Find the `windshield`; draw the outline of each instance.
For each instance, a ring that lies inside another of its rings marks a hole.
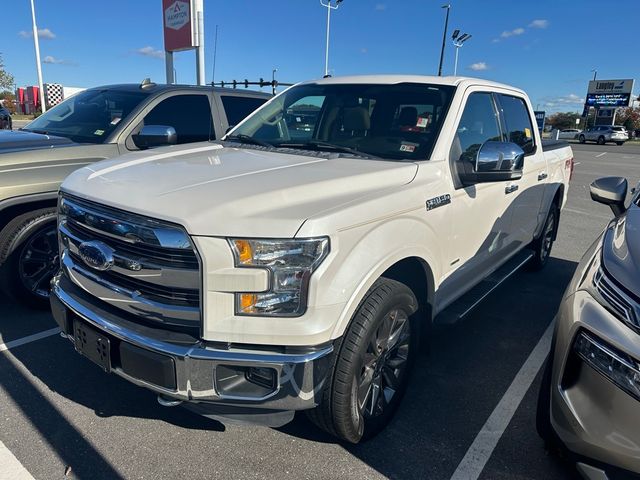
[[[365,84],[303,85],[289,89],[258,110],[229,134],[228,139],[271,146],[315,150],[324,150],[396,160],[424,160],[429,158],[445,117],[455,87],[424,84],[403,83],[393,85]]]
[[[109,135],[117,126],[149,94],[144,92],[133,92],[110,90],[92,89],[76,94],[43,114],[27,125],[23,130],[66,137],[76,142],[85,143],[103,143]]]

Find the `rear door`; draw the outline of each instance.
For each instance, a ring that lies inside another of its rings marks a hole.
[[[222,123],[226,126],[225,131],[237,125],[249,115],[266,102],[269,98],[263,97],[244,96],[229,94],[219,94],[220,103],[218,104]]]
[[[547,169],[547,162],[542,149],[537,140],[535,133],[536,124],[531,115],[524,97],[500,93],[496,95],[501,115],[503,128],[507,141],[515,143],[523,149],[525,153],[522,178],[516,181],[509,182],[507,186],[512,187],[505,190],[512,192],[506,194],[509,204],[509,208],[512,212],[510,230],[511,243],[509,247],[511,251],[518,249],[532,240],[538,224],[545,187],[549,173]]]

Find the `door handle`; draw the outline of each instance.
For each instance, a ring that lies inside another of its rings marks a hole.
[[[541,181],[546,179],[547,177],[548,179],[548,174],[545,172],[543,172],[538,174],[538,181]]]
[[[509,194],[514,192],[518,190],[519,188],[520,187],[516,184],[512,184],[505,187],[505,194]]]

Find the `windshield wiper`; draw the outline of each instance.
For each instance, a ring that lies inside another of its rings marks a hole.
[[[278,147],[293,148],[316,150],[330,150],[342,153],[347,153],[362,157],[373,159],[382,159],[382,158],[350,147],[319,141],[314,141],[313,140],[303,143],[281,143],[276,146]]]
[[[22,130],[33,133],[41,134],[45,135],[49,135],[49,131],[36,129],[29,129],[23,128],[20,130]]]
[[[245,134],[238,134],[229,136],[224,139],[226,141],[236,141],[241,143],[257,145],[269,148],[274,148],[274,145],[265,141],[261,140]]]

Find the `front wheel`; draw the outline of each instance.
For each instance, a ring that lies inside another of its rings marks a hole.
[[[578,140],[580,144],[584,144],[585,142],[585,137],[584,135],[580,135]]]
[[[548,262],[556,235],[559,218],[559,208],[554,204],[551,208],[548,215],[540,237],[533,242],[532,247],[534,255],[528,265],[530,270],[536,271],[542,269]]]
[[[600,145],[604,145],[605,143],[605,138],[602,136],[600,136],[597,141],[597,144]]]
[[[0,235],[0,251],[6,258],[0,277],[2,289],[27,305],[44,309],[48,308],[49,303],[50,281],[59,267],[55,209],[43,209],[32,212],[28,212],[10,221]]]
[[[380,278],[375,282],[360,305],[342,339],[332,371],[323,392],[321,403],[317,408],[308,412],[309,417],[317,426],[344,441],[355,443],[373,437],[389,423],[403,396],[408,382],[409,373],[417,352],[419,332],[418,321],[413,314],[417,309],[417,301],[412,291],[405,284],[386,278]]]
[[[625,143],[623,142],[617,142],[615,143],[619,146],[621,146]]]

